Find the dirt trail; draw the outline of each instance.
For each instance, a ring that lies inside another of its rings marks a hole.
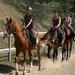
[[[26,75],[75,75],[75,54],[67,61],[61,62],[61,60],[58,60],[58,61],[54,63],[50,61],[50,59],[43,60],[42,63],[42,70],[40,72],[36,70],[37,71],[33,71],[30,73]]]
[[[58,60],[54,63],[53,64],[52,59],[48,59],[48,58],[42,60],[42,66],[41,71],[38,71],[38,66],[33,66],[33,68],[31,72],[32,73],[28,73],[27,71],[26,75],[75,75],[75,53],[73,53],[71,58],[67,61],[61,62],[61,53],[58,57]],[[15,75],[15,71],[13,70],[11,73],[1,74],[0,75]],[[22,75],[23,71],[19,71],[19,75]],[[27,64],[27,69],[28,71],[29,67]]]

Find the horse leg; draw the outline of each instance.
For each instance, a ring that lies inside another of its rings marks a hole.
[[[40,55],[40,48],[38,48],[38,56],[39,62],[39,66],[38,70],[40,71],[41,66]]]
[[[66,46],[67,50],[67,55],[66,60],[68,60],[68,45],[69,47],[68,43],[69,45],[69,41]]]
[[[71,40],[70,46],[70,50],[69,57],[71,57],[72,46],[72,42]]]
[[[29,51],[30,63],[30,71],[31,71],[33,66],[32,59],[31,48]]]
[[[26,71],[26,67],[25,69],[26,65],[26,58],[27,50],[25,48],[24,55],[24,68],[23,75],[25,75]]]
[[[56,52],[54,48],[53,57],[53,63],[55,59],[55,53],[56,55],[55,51]]]
[[[55,51],[56,57],[55,55],[57,61],[58,53],[58,49],[55,49],[56,53]]]
[[[48,46],[48,50],[47,57],[50,58],[50,56],[51,48],[49,44]]]
[[[62,50],[62,62],[64,59],[65,47],[63,47]]]
[[[18,75],[18,56],[20,52],[18,51],[16,51],[15,63],[16,67],[16,71],[15,75]]]

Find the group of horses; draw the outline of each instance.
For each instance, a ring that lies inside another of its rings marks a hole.
[[[33,63],[32,65],[32,56],[31,52],[34,48],[32,44],[30,44],[28,39],[26,30],[23,31],[22,26],[17,24],[16,23],[12,18],[6,18],[7,22],[6,25],[6,29],[8,34],[12,33],[15,39],[15,41],[14,45],[16,49],[15,66],[16,64],[16,73],[14,74],[18,75],[18,57],[21,51],[24,55],[24,68],[23,75],[25,75],[26,70],[25,65],[26,67],[26,57],[27,51],[28,51],[30,59],[30,72],[32,68]],[[66,37],[65,37],[63,41],[64,41],[63,46],[59,44],[59,40],[58,42],[59,39],[55,37],[54,41],[55,40],[54,42],[52,41],[54,37],[54,36],[52,35],[56,33],[50,34],[53,33],[49,30],[44,36],[40,37],[40,35],[38,33],[36,34],[37,38],[37,48],[38,56],[39,62],[38,60],[39,64],[39,68],[38,68],[40,71],[41,65],[40,54],[41,42],[45,42],[44,41],[47,43],[48,47],[48,51],[47,56],[50,57],[50,52],[52,48],[54,49],[53,58],[53,62],[56,57],[57,60],[58,52],[58,48],[61,47],[62,47],[62,60],[64,60],[66,51],[67,51],[67,54],[66,59],[69,59],[67,58],[71,56],[71,54],[72,46],[74,38],[74,35],[71,35],[71,38],[70,36],[68,28],[65,26],[64,28],[62,27],[63,32],[65,32]],[[69,56],[68,55],[68,51],[70,50]],[[65,23],[66,25],[66,22],[62,22]],[[70,49],[69,48],[70,46]]]
[[[69,57],[71,57],[72,45],[73,45],[74,37],[75,37],[75,32],[71,30],[67,25],[67,24],[65,20],[62,21],[62,26],[60,27],[62,33],[61,33],[61,36],[59,36],[59,38],[58,37],[56,37],[56,32],[55,31],[50,29],[41,39],[44,41],[46,40],[47,41],[47,45],[48,45],[48,53],[47,53],[48,58],[50,58],[51,56],[50,56],[50,53],[52,48],[54,49],[54,52],[53,52],[53,61],[56,59],[57,60],[57,56],[58,56],[58,49],[59,47],[62,47],[62,61],[66,58],[67,61]],[[55,38],[55,41],[53,42],[53,38]],[[64,38],[62,37],[64,35]],[[60,34],[59,34],[60,35]],[[60,38],[60,39],[59,39]]]

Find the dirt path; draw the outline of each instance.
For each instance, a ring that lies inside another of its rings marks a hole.
[[[75,54],[67,61],[61,62],[60,60],[54,63],[49,60],[49,59],[42,61],[42,69],[39,73],[39,71],[33,71],[30,73],[26,75],[75,75]]]
[[[33,69],[31,73],[29,73],[27,72],[26,75],[75,75],[75,54],[73,53],[71,58],[67,61],[61,62],[61,55],[59,55],[58,60],[54,63],[53,64],[52,59],[48,59],[48,58],[42,60],[42,67],[41,71],[38,71],[38,67],[37,66],[33,66]],[[1,75],[15,75],[15,71],[14,70],[10,73],[0,74]],[[19,75],[22,75],[23,71],[19,71]],[[28,66],[29,67],[27,64],[27,70],[29,69]]]

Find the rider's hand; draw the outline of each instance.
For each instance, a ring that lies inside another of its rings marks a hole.
[[[56,29],[58,29],[58,26],[55,26]]]
[[[25,29],[29,28],[28,27],[28,25],[26,25]]]

